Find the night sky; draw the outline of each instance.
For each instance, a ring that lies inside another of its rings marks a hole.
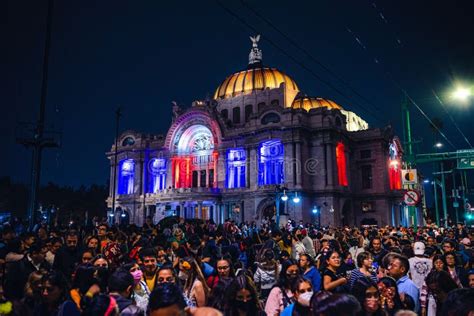
[[[306,94],[328,98],[357,113],[373,126],[393,125],[402,138],[400,118],[401,87],[431,116],[443,119],[445,133],[457,149],[469,148],[434,97],[433,90],[444,100],[449,112],[470,141],[474,144],[474,102],[463,104],[452,102],[447,95],[458,81],[474,84],[473,1],[221,1],[61,1],[55,0],[46,115],[47,127],[62,131],[62,146],[58,149],[45,149],[41,181],[75,186],[106,183],[109,176],[108,162],[104,153],[111,148],[114,137],[114,111],[120,104],[123,108],[121,130],[132,129],[148,133],[166,133],[171,121],[171,100],[189,107],[192,101],[212,96],[218,85],[230,74],[246,67],[251,43],[248,37],[255,34],[248,24],[262,35],[261,45],[264,65],[278,68],[292,77]],[[0,176],[10,176],[17,182],[30,183],[31,151],[15,143],[19,122],[34,121],[37,116],[40,99],[42,63],[47,9],[47,0],[27,1],[6,1],[6,23],[2,29],[2,49],[0,139],[2,146]],[[422,141],[416,146],[417,153],[433,151],[433,144],[438,137],[445,145],[445,150],[454,150],[431,131],[428,123],[416,110],[412,110],[415,139]],[[297,42],[296,47],[260,17]]]

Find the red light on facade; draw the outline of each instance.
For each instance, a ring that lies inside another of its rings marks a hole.
[[[347,171],[345,152],[345,145],[341,142],[339,142],[336,147],[336,159],[338,175],[338,179],[339,185],[344,186],[348,186]]]

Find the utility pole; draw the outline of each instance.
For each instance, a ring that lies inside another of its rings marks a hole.
[[[18,137],[17,142],[33,149],[32,158],[31,179],[28,211],[29,229],[32,230],[36,222],[35,217],[38,204],[38,196],[40,183],[42,152],[43,148],[50,148],[59,147],[59,141],[58,141],[51,137],[45,137],[45,112],[48,86],[49,54],[51,42],[53,7],[53,0],[49,0],[46,27],[46,34],[42,70],[42,78],[40,102],[38,118],[36,124],[33,128],[33,137]]]
[[[115,141],[114,154],[114,166],[113,181],[112,202],[112,214],[115,216],[115,208],[116,195],[117,175],[117,171],[118,165],[117,167],[118,153],[118,146],[119,130],[119,126],[121,114],[121,110],[120,106],[116,109],[115,113],[116,119]],[[116,220],[114,216],[111,220]]]
[[[455,170],[454,168],[452,176],[453,186],[452,193],[453,201],[453,205],[455,212],[455,217],[456,225],[459,221],[459,217],[458,213],[459,203],[457,199],[458,197],[458,190],[456,186],[456,177]]]
[[[411,129],[410,114],[408,107],[407,97],[405,96],[402,102],[402,119],[404,127],[404,146],[405,152],[404,159],[407,165],[407,169],[413,168],[415,164],[415,158],[413,152],[413,145]],[[415,228],[417,228],[417,221],[416,206],[405,206],[408,208],[409,224],[411,219]]]
[[[438,227],[440,226],[439,209],[438,203],[437,188],[437,181],[436,179],[432,181],[433,185],[434,195],[435,211],[436,223]]]

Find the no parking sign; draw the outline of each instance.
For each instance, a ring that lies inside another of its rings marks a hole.
[[[420,195],[417,191],[411,190],[409,190],[404,193],[404,203],[409,206],[413,206],[417,204],[420,200]]]

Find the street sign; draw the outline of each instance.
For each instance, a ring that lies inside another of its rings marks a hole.
[[[457,168],[460,169],[474,169],[474,158],[470,157],[471,158],[458,158],[457,161]]]
[[[409,190],[404,193],[404,200],[405,204],[409,206],[413,206],[417,204],[420,200],[420,195],[417,191],[411,190]]]
[[[417,170],[415,169],[402,169],[402,184],[405,185],[412,185],[417,184],[418,181],[417,176]]]

